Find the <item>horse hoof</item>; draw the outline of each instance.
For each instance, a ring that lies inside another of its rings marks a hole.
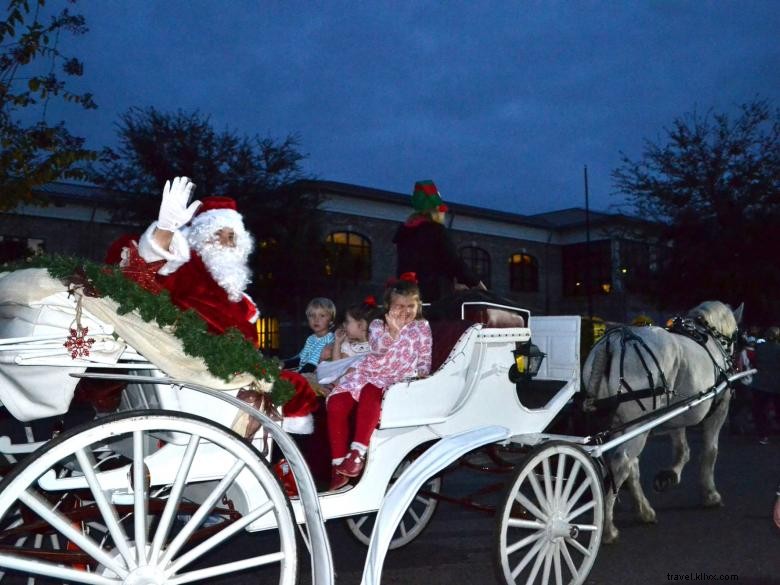
[[[672,487],[675,487],[680,482],[677,476],[672,470],[662,470],[656,474],[653,483],[654,490],[657,492],[662,492]]]
[[[639,514],[639,518],[643,523],[650,524],[657,524],[656,514],[653,509]]]
[[[619,531],[617,529],[609,530],[605,529],[602,535],[602,544],[613,544],[617,543],[619,535]]]
[[[703,506],[706,508],[718,508],[723,506],[722,497],[717,492],[706,495],[703,500]]]

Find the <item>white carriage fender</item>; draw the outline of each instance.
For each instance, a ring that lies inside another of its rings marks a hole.
[[[488,426],[473,429],[444,438],[427,450],[407,467],[386,494],[378,511],[366,559],[361,585],[379,585],[384,561],[387,551],[396,528],[414,497],[428,479],[470,451],[482,446],[511,438],[510,430],[502,426]]]
[[[97,377],[104,379],[113,379],[185,387],[215,397],[228,403],[257,419],[277,443],[290,466],[296,481],[304,513],[310,544],[312,579],[312,585],[334,585],[334,568],[332,554],[319,501],[315,484],[309,468],[295,443],[281,427],[267,416],[243,401],[225,392],[171,378],[160,378],[149,376],[138,376],[103,374],[75,374],[74,377],[84,378]]]

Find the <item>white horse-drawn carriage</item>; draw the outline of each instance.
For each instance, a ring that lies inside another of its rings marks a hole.
[[[603,531],[605,471],[596,459],[604,452],[719,394],[730,383],[725,379],[705,393],[612,436],[584,437],[544,434],[551,422],[580,389],[579,317],[532,317],[524,309],[486,305],[464,306],[463,311],[487,317],[469,325],[434,324],[434,352],[443,355],[430,377],[396,384],[385,393],[380,426],[371,439],[365,472],[357,484],[334,492],[317,493],[312,476],[296,445],[275,420],[236,398],[236,389],[218,389],[180,377],[149,358],[136,346],[156,343],[131,330],[115,320],[110,305],[82,303],[64,291],[43,290],[37,296],[23,290],[23,301],[0,297],[0,397],[8,410],[24,421],[65,412],[79,379],[126,382],[118,408],[37,444],[34,436],[0,439],[0,452],[11,464],[0,486],[0,570],[55,582],[109,584],[209,583],[220,577],[251,570],[257,583],[297,584],[301,554],[310,553],[313,584],[333,584],[335,575],[325,521],[349,516],[351,529],[369,545],[362,583],[379,583],[387,549],[411,541],[432,518],[441,472],[468,453],[486,445],[527,446],[529,455],[515,470],[499,508],[496,550],[500,578],[507,583],[583,583],[595,560]],[[298,496],[289,497],[267,460],[272,442],[282,452],[296,479]],[[74,356],[62,343],[76,318],[94,340],[90,354]],[[230,430],[241,417],[256,417],[263,429],[249,442]],[[508,326],[495,327],[488,314],[496,309],[515,315]],[[531,343],[531,337],[546,358],[541,365]]]

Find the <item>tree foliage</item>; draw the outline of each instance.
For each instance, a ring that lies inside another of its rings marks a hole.
[[[162,187],[167,179],[182,175],[192,178],[197,184],[195,199],[207,196],[229,196],[237,200],[248,227],[256,237],[258,244],[253,266],[255,274],[255,292],[268,308],[291,309],[291,300],[306,287],[312,264],[317,264],[319,256],[319,227],[312,212],[320,202],[318,195],[310,191],[288,188],[297,180],[306,178],[301,165],[306,156],[301,153],[299,139],[293,134],[279,141],[269,137],[241,135],[231,130],[216,131],[208,115],[197,112],[165,112],[149,107],[130,109],[120,117],[118,126],[119,147],[110,153],[110,159],[93,168],[92,177],[94,182],[112,189],[150,195],[139,199],[134,209],[122,210],[123,217],[147,221],[155,218]]]
[[[634,161],[622,153],[620,167],[613,171],[613,178],[618,192],[626,195],[640,215],[660,222],[664,227],[669,253],[663,265],[661,294],[668,303],[692,304],[708,298],[717,298],[737,303],[745,299],[749,318],[762,321],[780,317],[777,291],[780,284],[780,269],[773,251],[777,249],[776,225],[780,217],[780,111],[765,100],[756,100],[741,106],[735,118],[722,113],[688,114],[676,119],[659,142],[646,141],[642,157]]]
[[[3,194],[0,204],[0,211],[11,209],[21,202],[44,203],[40,195],[32,192],[36,187],[60,179],[85,179],[86,173],[82,163],[96,159],[98,153],[84,148],[84,139],[71,135],[62,122],[50,125],[46,120],[46,109],[51,99],[59,99],[92,110],[96,105],[90,93],[75,94],[66,89],[65,77],[80,77],[83,73],[83,63],[75,58],[64,55],[58,48],[60,37],[65,34],[82,35],[88,30],[83,16],[71,13],[67,7],[45,20],[41,13],[46,0],[9,0],[5,21],[0,21],[0,145],[0,190]],[[28,114],[36,107],[41,113],[41,120],[32,122],[22,121],[33,117]]]

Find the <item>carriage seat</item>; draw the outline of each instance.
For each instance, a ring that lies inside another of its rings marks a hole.
[[[458,402],[466,387],[466,374],[475,345],[475,338],[482,325],[460,320],[432,322],[431,326],[433,341],[431,375],[422,379],[394,384],[385,392],[379,428],[409,427],[442,422]]]

